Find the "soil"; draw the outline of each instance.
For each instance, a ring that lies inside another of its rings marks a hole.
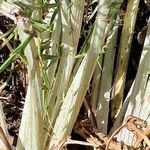
[[[6,121],[8,130],[10,134],[11,135],[15,137],[18,135],[18,130],[20,125],[21,115],[24,103],[24,100],[26,92],[26,82],[25,78],[26,74],[26,69],[25,67],[20,60],[18,58],[0,74],[0,85],[2,85],[5,83],[6,85],[0,93],[0,101],[1,101],[3,105],[3,109],[6,116]],[[1,32],[5,33],[12,27],[13,23],[13,21],[8,18],[7,18],[4,16],[0,15],[0,28]],[[9,49],[5,46],[0,51],[0,64],[3,64],[7,58],[8,58],[10,53],[11,53]],[[13,43],[10,43],[12,47],[13,47]],[[3,42],[1,41],[0,41],[1,43]]]

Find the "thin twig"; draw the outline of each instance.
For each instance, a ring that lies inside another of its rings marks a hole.
[[[0,96],[0,100],[9,100],[9,98],[7,97]]]
[[[81,141],[69,139],[65,142],[65,145],[72,144],[82,145],[86,146],[90,146],[94,147],[94,145],[88,142]]]
[[[110,137],[107,142],[105,150],[108,150],[109,146],[110,143],[114,136],[118,134],[122,129],[126,127],[127,124],[123,124],[125,125],[122,125],[118,128],[116,130]]]
[[[3,142],[5,146],[8,150],[12,150],[11,146],[7,139],[3,130],[1,126],[0,127],[0,138]]]
[[[143,139],[140,137],[136,140],[136,141],[134,145],[134,148],[137,148],[140,143],[141,143]],[[147,136],[150,134],[150,127],[149,125],[143,133],[146,137]]]

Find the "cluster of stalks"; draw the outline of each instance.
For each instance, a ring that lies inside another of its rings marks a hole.
[[[120,15],[122,0],[99,0],[90,2],[89,5],[97,6],[89,18],[91,19],[91,26],[85,35],[83,44],[79,44],[79,39],[82,34],[81,28],[87,1],[83,0],[25,0],[21,1],[11,0],[0,0],[0,13],[14,21],[14,26],[8,31],[0,36],[2,43],[1,49],[6,45],[9,49],[11,53],[7,60],[0,66],[0,73],[2,73],[18,56],[26,66],[28,71],[28,84],[27,91],[16,148],[19,150],[37,150],[60,149],[62,145],[68,138],[71,134],[76,120],[83,102],[88,112],[88,117],[96,123],[92,125],[101,133],[108,134],[109,118],[113,123],[113,127],[110,134],[116,130],[122,123],[125,117],[129,115],[133,115],[145,120],[150,121],[149,114],[150,110],[149,103],[150,84],[149,86],[150,52],[150,30],[148,22],[148,29],[145,41],[137,74],[129,92],[124,102],[124,93],[128,63],[139,4],[140,0],[128,0],[127,7],[124,17]],[[6,149],[12,149],[7,140],[9,134],[6,128],[5,118],[1,106],[0,109],[0,125],[2,129],[0,135]],[[133,145],[135,138],[133,133],[126,129],[122,129],[117,136],[117,140],[121,140],[129,145]],[[21,44],[15,47],[11,46],[10,42],[17,34]],[[123,18],[123,24],[119,45],[117,40],[118,34],[118,29]],[[0,86],[0,91],[5,87],[5,83]],[[107,150],[110,144],[105,144]],[[89,98],[86,97],[89,90]],[[85,141],[84,145],[88,145]]]

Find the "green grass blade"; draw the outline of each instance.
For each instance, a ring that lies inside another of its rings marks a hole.
[[[33,36],[30,36],[22,43],[13,51],[9,57],[0,67],[0,72],[1,74],[4,70],[5,69],[9,66],[16,57],[17,55],[18,54],[25,49],[25,48],[29,43],[32,37]]]

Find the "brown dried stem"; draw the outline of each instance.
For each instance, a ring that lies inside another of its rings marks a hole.
[[[114,150],[128,150],[129,148],[132,149],[137,149],[140,143],[144,140],[148,146],[149,148],[150,146],[150,142],[147,136],[150,134],[150,127],[146,127],[147,125],[147,123],[143,120],[134,116],[130,116],[132,115],[128,116],[126,120],[125,119],[125,124],[124,124],[121,126],[109,137],[99,132],[97,128],[92,126],[92,123],[91,126],[84,123],[87,123],[87,120],[86,122],[80,121],[80,124],[76,125],[75,130],[75,131],[83,137],[88,142],[93,145],[93,147],[97,149]],[[117,142],[114,138],[114,136],[118,134],[124,127],[125,129],[125,127],[130,131],[134,133],[136,135],[137,139],[137,140],[133,146],[132,148],[130,145],[130,147],[120,142]],[[142,130],[143,128],[147,128],[146,129],[145,131]]]

